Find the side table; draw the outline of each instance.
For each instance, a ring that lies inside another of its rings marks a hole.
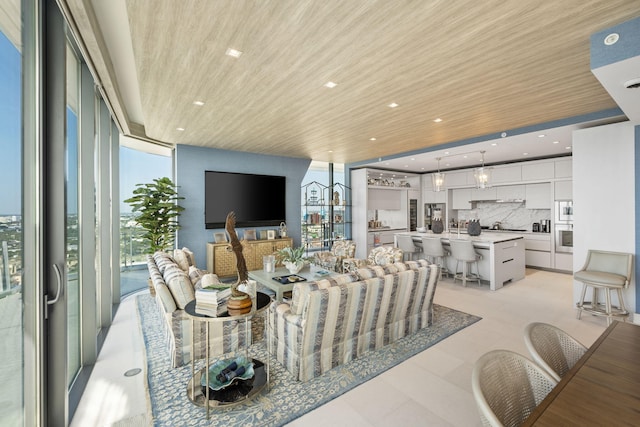
[[[197,313],[195,309],[195,300],[188,303],[185,307],[185,312],[191,319],[192,326],[191,359],[191,377],[187,386],[187,396],[195,404],[206,408],[206,419],[209,419],[210,408],[232,406],[252,398],[262,390],[269,382],[269,356],[267,355],[266,365],[263,361],[250,357],[254,365],[254,377],[251,384],[245,385],[241,388],[234,385],[228,388],[238,388],[231,391],[227,389],[213,397],[209,381],[210,358],[209,351],[210,331],[209,324],[217,322],[235,321],[244,322],[245,334],[244,357],[249,358],[249,346],[253,339],[253,333],[250,327],[251,321],[257,313],[262,314],[271,301],[269,296],[261,292],[257,292],[250,312],[240,315],[230,316],[226,310],[219,317],[211,317]],[[196,323],[205,322],[205,366],[196,371],[195,366],[195,347],[194,338],[196,334]],[[201,385],[203,374],[206,377],[204,391]],[[268,328],[264,328],[264,333],[268,335]]]

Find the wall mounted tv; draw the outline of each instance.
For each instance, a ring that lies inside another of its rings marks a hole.
[[[205,225],[207,229],[224,228],[228,212],[234,211],[236,215],[236,227],[276,226],[286,220],[286,177],[282,176],[263,175],[209,171],[205,171]]]

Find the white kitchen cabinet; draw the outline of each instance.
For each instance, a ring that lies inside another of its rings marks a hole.
[[[471,209],[471,202],[470,204],[471,196],[471,188],[464,188],[462,189],[456,189],[452,190],[452,209],[456,210],[465,209]]]
[[[497,200],[515,200],[517,199],[524,200],[526,196],[526,189],[525,185],[509,185],[507,186],[500,186],[496,187],[497,193]]]
[[[525,187],[526,192],[525,199],[525,205],[527,209],[551,209],[551,183],[538,183],[536,184],[526,184]]]
[[[469,200],[476,201],[495,201],[497,198],[497,192],[495,187],[489,187],[491,188],[479,189],[475,189],[475,188],[471,190],[471,199]]]
[[[403,190],[370,188],[368,191],[368,210],[400,210],[402,207],[402,196],[401,192]]]
[[[438,192],[431,190],[423,190],[423,203],[446,203],[447,193],[447,189]]]
[[[554,200],[573,200],[573,181],[557,181],[553,184],[555,184],[555,189]]]
[[[568,159],[558,160],[555,161],[555,178],[572,178],[572,159],[569,157]]]
[[[551,179],[555,178],[555,162],[552,161],[542,162],[530,164],[522,164],[522,181],[531,181]]]
[[[551,268],[551,235],[546,233],[540,233],[538,234],[528,234],[524,236],[525,248],[525,262],[528,267]]]
[[[445,176],[444,185],[445,187],[449,188],[453,187],[466,186],[474,183],[473,177],[473,173],[468,171],[461,171],[457,172],[446,172]]]
[[[491,175],[491,184],[518,182],[522,181],[522,167],[519,165],[515,166],[511,166],[493,167]]]
[[[555,253],[555,263],[554,268],[558,270],[569,272],[573,272],[573,255],[565,253]]]

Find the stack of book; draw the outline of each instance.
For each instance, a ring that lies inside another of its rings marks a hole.
[[[216,317],[221,314],[226,310],[225,304],[231,294],[231,288],[227,286],[209,286],[195,291],[195,298],[196,302],[195,309],[196,313],[212,317]]]

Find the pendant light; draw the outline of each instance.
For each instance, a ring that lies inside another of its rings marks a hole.
[[[483,189],[489,187],[490,180],[491,174],[491,168],[484,166],[484,155],[485,151],[481,151],[482,159],[482,166],[475,169],[474,172],[474,177],[476,184],[477,189]]]
[[[436,160],[438,161],[438,172],[432,174],[432,178],[433,190],[437,192],[442,191],[444,184],[444,178],[445,174],[440,172],[440,162],[441,158],[439,156]]]

